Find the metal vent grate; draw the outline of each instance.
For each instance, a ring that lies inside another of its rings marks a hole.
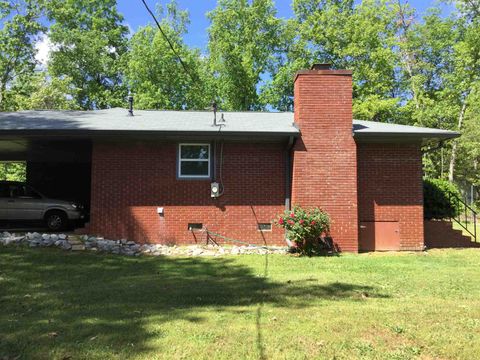
[[[270,231],[272,230],[272,226],[271,223],[259,223],[258,226],[258,230],[263,231]]]
[[[203,226],[203,224],[201,223],[188,223],[188,230],[191,231],[195,231],[202,230]]]

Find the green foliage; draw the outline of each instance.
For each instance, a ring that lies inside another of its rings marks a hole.
[[[130,89],[135,96],[136,107],[143,109],[203,109],[208,108],[215,97],[207,75],[207,62],[202,58],[199,49],[190,49],[184,44],[182,37],[189,21],[187,12],[179,10],[175,1],[167,4],[166,15],[161,21],[162,29],[187,67],[188,73],[185,72],[177,57],[171,49],[164,37],[157,28],[149,25],[138,30],[129,41],[129,52],[125,56],[125,78]]]
[[[330,219],[328,214],[319,208],[304,209],[299,206],[295,206],[292,211],[287,211],[282,215],[279,216],[276,222],[277,224],[285,229],[289,240],[294,242],[303,254],[310,256],[323,249],[322,245],[324,245],[323,241],[320,237],[328,235],[330,227]]]
[[[98,109],[125,105],[126,88],[122,81],[123,71],[121,58],[127,52],[127,38],[128,30],[126,26],[122,24],[124,18],[118,13],[115,0],[54,0],[48,2],[48,15],[52,24],[49,29],[49,37],[53,45],[48,66],[49,75],[61,79],[69,79],[70,85],[75,89],[74,96],[77,106],[83,109]]]
[[[0,180],[17,181],[26,181],[26,164],[22,162],[0,162]]]
[[[281,37],[281,21],[276,16],[276,10],[272,0],[220,0],[214,10],[208,14],[211,24],[209,31],[209,64],[210,70],[216,80],[219,101],[224,109],[233,110],[257,110],[262,108],[258,97],[257,88],[264,74],[273,67],[274,53]]]
[[[412,123],[427,126],[431,126],[460,131],[478,122],[480,114],[475,107],[476,89],[479,83],[480,60],[480,23],[477,15],[472,13],[467,17],[463,10],[446,18],[442,17],[439,9],[432,9],[422,23],[410,23],[404,27],[405,36],[402,45],[404,64],[403,78],[408,92],[411,96],[406,105],[412,109],[411,113]],[[473,161],[465,162],[465,149],[478,146],[478,141],[467,136],[449,143],[446,151],[428,154],[426,158],[430,165],[428,175],[436,177],[443,176],[444,166],[448,167],[449,179],[461,182],[467,180],[464,174],[473,173]]]
[[[291,41],[283,47],[287,50],[285,54],[286,60],[274,74],[273,78],[263,89],[263,99],[281,110],[291,110],[293,106],[293,88],[292,81],[294,73],[301,68],[309,67],[313,62],[330,63],[336,68],[346,68],[354,70],[354,111],[356,115],[366,119],[387,120],[397,111],[399,100],[395,95],[397,86],[395,74],[396,54],[394,50],[396,27],[394,20],[395,16],[387,1],[366,0],[355,6],[354,1],[316,0],[297,0],[293,2],[294,18],[288,21],[285,37]]]
[[[33,72],[36,64],[35,57],[36,52],[34,47],[36,36],[44,29],[39,22],[39,18],[42,13],[42,2],[33,0],[13,0],[9,1],[0,1],[0,22],[2,26],[0,30],[0,111],[11,110],[11,95],[14,93],[11,88],[12,83],[20,77]]]
[[[78,90],[71,85],[71,80],[69,77],[59,78],[52,78],[47,76],[47,74],[41,72],[30,76],[15,83],[12,93],[11,104],[12,102],[12,109],[19,110],[26,110],[30,109],[41,110],[75,110],[80,109],[75,99]]]
[[[424,217],[427,219],[449,219],[459,215],[461,209],[456,200],[457,198],[462,199],[461,194],[457,187],[449,181],[442,179],[427,179],[424,180]]]

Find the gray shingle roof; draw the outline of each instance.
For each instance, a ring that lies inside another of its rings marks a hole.
[[[17,131],[65,131],[106,132],[110,131],[121,132],[151,132],[180,133],[184,132],[193,133],[214,133],[219,131],[219,126],[213,126],[213,111],[157,111],[135,110],[133,117],[128,115],[127,110],[119,108],[113,108],[104,110],[88,111],[26,111],[7,113],[0,113],[0,132]],[[296,135],[300,132],[293,124],[293,115],[289,113],[245,112],[224,112],[223,116],[225,120],[221,127],[221,133],[274,134]],[[217,112],[217,118],[220,122],[221,114]]]
[[[0,134],[11,134],[48,133],[59,132],[72,134],[79,133],[106,133],[110,132],[123,133],[147,132],[156,133],[173,133],[206,134],[219,132],[219,127],[213,126],[213,113],[209,111],[157,111],[135,110],[135,116],[131,117],[127,115],[127,110],[118,108],[104,110],[88,111],[25,111],[5,113],[0,113]],[[297,136],[301,133],[294,123],[293,113],[254,112],[225,112],[216,114],[219,121],[222,113],[225,120],[220,130],[223,134],[262,135],[271,136],[278,135]],[[460,133],[444,130],[392,124],[368,121],[353,120],[353,128],[356,139],[393,139],[405,138],[412,139],[416,138],[425,139],[446,139],[458,137]]]
[[[353,120],[353,125],[354,133],[356,138],[365,140],[377,138],[401,139],[402,138],[415,139],[415,138],[424,140],[433,139],[439,139],[444,140],[459,137],[460,133],[452,131],[433,128],[429,128],[413,126],[392,124],[379,122],[357,120]]]

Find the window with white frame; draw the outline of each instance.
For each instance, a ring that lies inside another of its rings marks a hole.
[[[210,152],[210,144],[182,143],[184,144],[179,144],[178,159],[178,178],[210,178],[210,167],[211,169],[210,160],[211,155]]]

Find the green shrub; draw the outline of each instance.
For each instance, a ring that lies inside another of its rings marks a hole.
[[[328,214],[319,208],[304,209],[296,205],[293,210],[287,211],[282,215],[279,216],[276,222],[278,225],[286,229],[287,237],[289,240],[294,242],[300,253],[310,256],[323,250],[326,243],[322,236],[326,236],[328,234],[330,227],[330,219]]]
[[[459,215],[461,210],[456,200],[457,197],[461,199],[461,194],[457,187],[452,183],[443,179],[424,179],[424,215],[425,219],[448,219]]]
[[[15,181],[26,181],[26,162],[0,162],[0,180]]]

